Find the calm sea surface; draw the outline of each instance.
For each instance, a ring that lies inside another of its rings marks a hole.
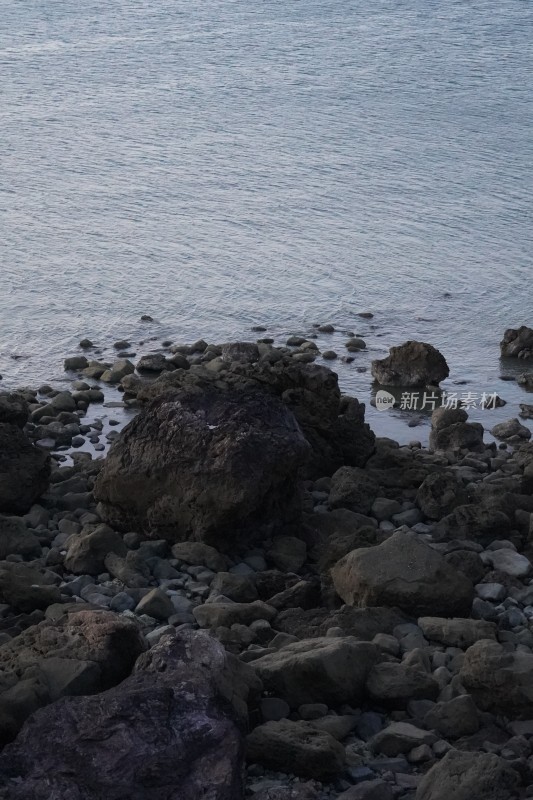
[[[441,349],[452,369],[448,389],[498,391],[509,403],[502,411],[477,415],[487,424],[517,415],[517,403],[533,399],[514,384],[501,382],[498,344],[505,327],[533,323],[533,4],[528,0],[239,0],[131,0],[127,2],[0,0],[0,372],[5,386],[62,381],[62,361],[85,335],[107,348],[117,338],[172,340],[252,338],[251,325],[264,323],[277,342],[324,322],[365,335],[369,349],[350,366],[339,366],[342,386],[370,400],[370,373],[356,371],[409,337],[429,341]],[[426,428],[407,429],[405,413],[369,411],[376,432],[423,439]],[[319,345],[343,352],[344,333],[318,339]],[[143,312],[155,317],[151,326],[138,321]],[[361,310],[375,313],[369,322],[356,316]]]

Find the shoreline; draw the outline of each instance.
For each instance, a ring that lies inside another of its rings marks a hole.
[[[115,743],[126,762],[140,757],[139,724],[159,737],[165,715],[176,715],[188,690],[179,681],[199,677],[188,693],[190,724],[166,730],[174,764],[186,741],[191,753],[185,799],[193,800],[204,777],[202,740],[189,741],[199,711],[215,731],[221,724],[226,733],[211,743],[214,762],[226,765],[211,786],[216,800],[254,797],[258,800],[357,800],[373,797],[434,800],[466,753],[472,774],[469,798],[482,800],[486,770],[508,800],[529,787],[533,707],[521,677],[524,664],[533,666],[533,547],[531,537],[533,444],[484,443],[482,427],[460,409],[439,409],[432,414],[431,451],[414,440],[409,447],[373,434],[365,421],[363,404],[340,393],[334,372],[313,363],[314,340],[305,340],[286,353],[265,343],[168,345],[169,359],[158,352],[143,356],[145,378],[136,373],[123,341],[111,368],[77,356],[73,393],[47,391],[22,398],[3,393],[0,412],[3,447],[0,584],[0,661],[5,668],[0,689],[0,796],[25,800],[41,791],[43,777],[28,759],[33,730],[48,729],[40,756],[64,793],[81,779],[63,772],[62,759],[79,747],[78,776],[84,775],[83,743],[74,731],[74,744],[63,738],[66,708],[77,709],[94,727],[102,774],[91,781],[111,780],[113,765],[107,757],[103,730],[115,724],[113,702],[124,703],[131,713],[129,741],[120,734]],[[124,406],[135,415],[124,432],[120,424],[97,427],[78,412],[94,412],[105,398],[92,381],[103,377],[122,385]],[[175,680],[164,711],[134,711],[133,686],[141,687],[151,708],[161,678],[149,679],[155,658]],[[102,447],[94,459],[83,449],[88,436]],[[117,777],[116,791],[131,791],[129,772]],[[245,783],[240,782],[244,745],[248,753]],[[142,756],[149,765],[158,754],[148,748]],[[158,779],[173,783],[169,764]],[[10,762],[28,768],[14,777]],[[7,483],[7,473],[21,475],[17,484]],[[35,450],[25,437],[48,444]]]

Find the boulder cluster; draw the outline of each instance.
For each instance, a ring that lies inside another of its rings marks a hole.
[[[484,443],[482,425],[470,423],[464,410],[439,409],[433,413],[430,448],[375,437],[364,420],[364,405],[341,394],[334,372],[267,344],[236,343],[212,346],[177,348],[171,361],[157,353],[134,371],[117,363],[108,370],[138,414],[117,436],[107,458],[94,461],[89,453],[73,452],[70,465],[50,457],[42,445],[44,428],[78,425],[96,387],[68,392],[5,394],[0,397],[0,799],[5,800],[198,800],[516,800],[533,795],[533,445],[513,428],[506,444]],[[69,360],[68,369],[91,370],[86,357]],[[435,382],[445,376],[435,355]]]

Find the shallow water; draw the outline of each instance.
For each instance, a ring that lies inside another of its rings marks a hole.
[[[531,78],[532,4],[523,0],[379,0],[375,2],[202,0],[37,3],[30,0],[0,0],[0,266],[0,369],[6,386],[63,380],[61,361],[85,335],[106,347],[118,338],[169,337],[176,341],[252,338],[251,325],[263,322],[279,344],[288,333],[309,331],[316,321],[363,333],[369,349],[351,365],[339,367],[342,386],[369,401],[370,373],[356,370],[409,337],[431,342],[445,353],[454,380],[469,381],[461,390],[499,392],[509,403],[503,410],[473,414],[487,424],[517,415],[517,402],[533,398],[514,384],[501,382],[498,343],[506,327],[532,323],[533,181],[533,82]],[[425,437],[428,428],[406,428],[406,413],[369,411],[375,431],[405,440]],[[329,344],[343,353],[344,336],[338,333]],[[368,322],[355,315],[368,309],[376,316]],[[156,320],[148,326],[138,321],[143,312]]]

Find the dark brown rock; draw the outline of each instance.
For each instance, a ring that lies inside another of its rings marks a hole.
[[[238,536],[250,535],[263,522],[284,521],[296,516],[297,500],[296,490],[298,471],[308,457],[309,447],[291,412],[279,400],[255,388],[222,392],[213,389],[161,396],[130,422],[112,448],[95,485],[94,495],[100,502],[101,513],[110,524],[120,530],[142,530],[157,538],[162,537],[174,541],[191,539],[225,547]]]
[[[504,336],[500,344],[500,348],[502,357],[521,358],[533,358],[533,329],[526,326],[522,326],[517,329],[510,328],[505,331]]]
[[[34,714],[27,722],[14,743],[6,748],[0,757],[0,785],[9,800],[49,800],[53,798],[84,800],[194,800],[206,796],[213,800],[241,800],[243,796],[242,770],[243,762],[243,740],[238,726],[248,690],[259,687],[251,670],[225,654],[220,644],[202,632],[184,632],[178,636],[166,637],[138,660],[133,674],[119,685],[99,695],[88,697],[64,698]]]
[[[397,386],[419,386],[436,385],[449,376],[449,369],[444,357],[436,348],[429,344],[416,341],[409,341],[400,346],[392,347],[389,354],[385,359],[372,361],[372,375],[376,382],[382,385]]]

